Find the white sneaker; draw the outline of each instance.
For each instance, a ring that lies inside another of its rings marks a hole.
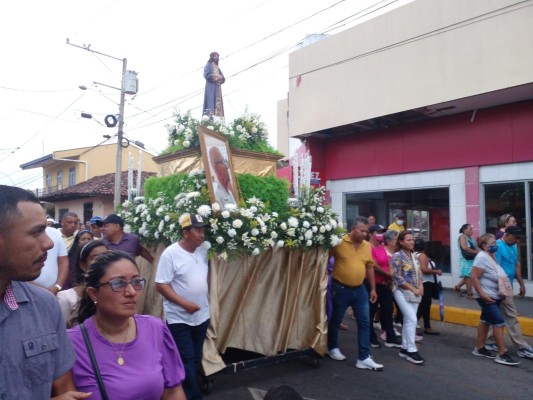
[[[383,365],[376,363],[371,356],[369,356],[364,360],[357,360],[356,364],[356,368],[361,369],[366,369],[374,371],[382,371],[383,369]]]
[[[376,329],[381,330],[381,323],[379,322],[373,322],[373,328]]]
[[[396,336],[401,336],[401,331],[400,333],[397,329],[393,329],[395,333]]]
[[[533,359],[533,348],[532,348],[528,346],[519,350],[518,351],[517,355],[522,358]]]
[[[339,361],[342,361],[346,359],[346,357],[340,352],[339,348],[333,348],[335,349],[328,350],[328,355],[331,359]]]

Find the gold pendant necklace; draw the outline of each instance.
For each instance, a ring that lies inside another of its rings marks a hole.
[[[122,355],[126,345],[129,332],[129,328],[130,324],[128,319],[128,325],[122,346],[119,352],[113,343],[104,335],[103,330],[99,328],[98,324],[96,324],[102,335],[109,343],[117,355],[117,364],[120,366],[124,365],[125,361],[123,356]]]

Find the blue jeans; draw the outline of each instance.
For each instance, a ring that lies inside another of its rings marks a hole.
[[[359,354],[358,355],[358,360],[365,360],[370,354],[370,336],[369,297],[366,289],[363,284],[353,289],[347,288],[333,281],[331,283],[332,307],[332,311],[328,326],[328,350],[338,348],[338,338],[339,326],[342,321],[347,308],[351,306],[357,321],[357,330]]]
[[[202,399],[203,397],[198,387],[196,378],[201,366],[203,347],[209,323],[209,319],[198,326],[191,326],[183,323],[167,324],[170,331],[176,344],[183,364],[185,369],[185,379],[183,383],[183,388],[188,400],[193,400]]]
[[[481,308],[480,322],[491,325],[499,327],[505,325],[504,317],[500,308],[501,299],[495,300],[494,298],[495,303],[488,304],[479,298],[475,298]]]

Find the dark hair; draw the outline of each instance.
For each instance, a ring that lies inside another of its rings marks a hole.
[[[479,249],[483,249],[483,245],[487,244],[490,239],[495,237],[494,235],[489,233],[486,233],[478,237],[477,241],[477,245]]]
[[[417,252],[422,252],[424,251],[426,247],[426,243],[423,239],[419,238],[417,238],[416,240],[415,238],[414,250]]]
[[[77,317],[74,318],[78,325],[96,313],[96,306],[93,301],[89,296],[87,292],[87,288],[91,287],[99,290],[100,279],[104,276],[108,268],[114,263],[124,259],[129,260],[138,268],[133,257],[126,252],[118,251],[108,251],[96,257],[94,261],[90,266],[85,276],[86,280],[85,289],[79,303],[77,313]]]
[[[0,185],[0,219],[2,222],[0,232],[2,232],[6,229],[13,219],[21,216],[18,206],[18,202],[30,202],[40,204],[39,201],[35,195],[27,190],[16,187],[4,185]]]
[[[358,225],[359,224],[369,225],[369,222],[367,218],[365,217],[359,216],[355,218],[352,224],[352,228]]]
[[[263,400],[302,400],[304,399],[295,389],[290,386],[286,385],[281,385],[279,386],[270,388],[264,396]]]
[[[464,233],[469,226],[470,228],[471,224],[465,223],[467,224],[462,225],[459,231],[459,233],[464,234]]]
[[[105,243],[100,240],[96,240],[88,243],[84,246],[78,249],[75,259],[74,272],[73,270],[75,284],[80,285],[85,283],[85,271],[81,267],[81,263],[86,263],[91,252],[95,248],[103,246],[107,249]]]
[[[71,217],[78,218],[78,215],[77,214],[73,212],[67,212],[69,211],[65,212],[61,217],[61,221],[62,220],[67,217]]]
[[[79,247],[79,240],[82,235],[87,233],[91,235],[91,239],[93,237],[91,232],[89,230],[83,229],[85,230],[80,230],[75,237],[75,238],[71,247],[68,253],[69,258],[73,258],[74,256],[75,258],[78,253]]]
[[[216,52],[211,52],[210,55],[210,57],[208,61],[209,62],[213,61],[213,58],[215,54],[219,56],[220,56],[218,52],[214,51]]]
[[[403,230],[405,231],[401,231],[398,236],[398,248],[401,249],[401,247],[400,242],[404,241],[405,237],[408,235],[413,235],[413,232],[409,230]]]

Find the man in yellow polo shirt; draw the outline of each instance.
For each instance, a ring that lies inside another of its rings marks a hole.
[[[354,220],[350,232],[343,237],[341,243],[330,251],[330,255],[334,255],[334,261],[331,286],[332,300],[332,310],[328,328],[328,354],[330,358],[340,361],[347,359],[339,350],[338,341],[339,326],[348,307],[352,307],[357,322],[358,338],[358,359],[355,366],[360,369],[379,371],[383,370],[383,365],[375,363],[370,354],[370,331],[369,298],[372,303],[377,300],[375,288],[374,271],[373,267],[375,263],[372,257],[370,244],[365,240],[368,234],[369,223],[367,218],[359,217]],[[366,276],[371,289],[369,294],[363,283]]]
[[[404,213],[400,211],[395,214],[395,217],[393,222],[388,226],[388,230],[392,230],[400,232],[405,230],[405,217]]]

